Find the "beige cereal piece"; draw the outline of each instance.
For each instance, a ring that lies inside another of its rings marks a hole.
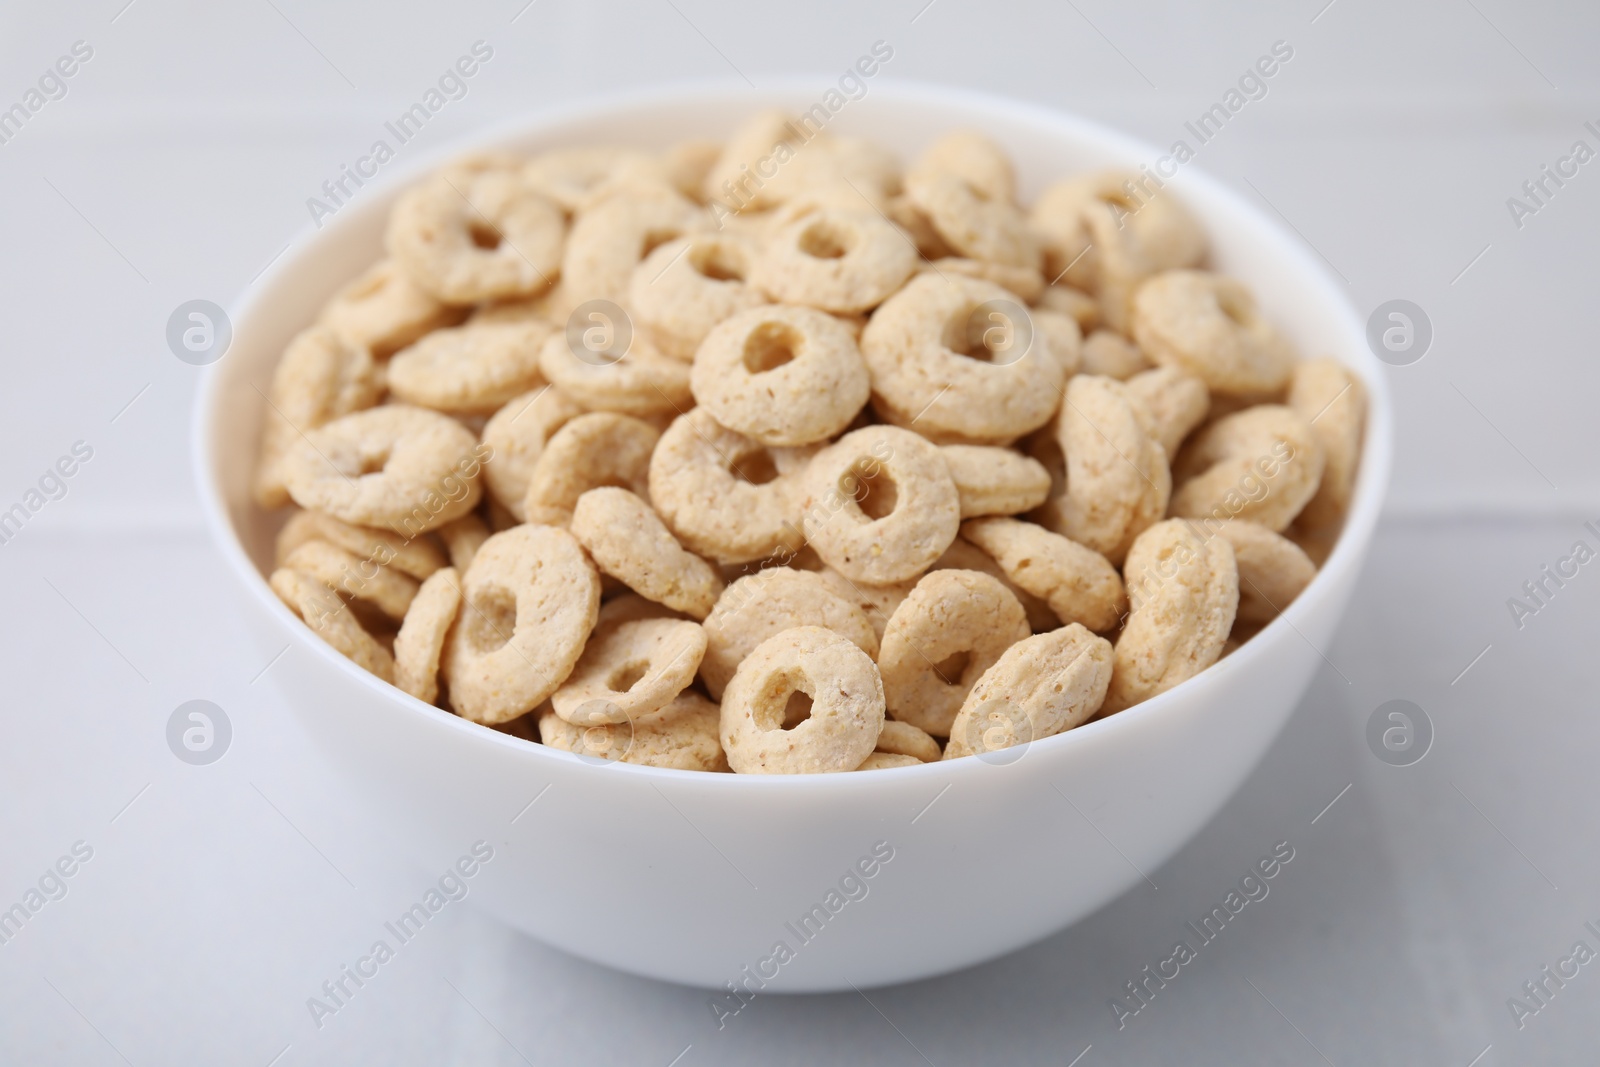
[[[591,300],[607,300],[618,304],[625,303],[633,270],[656,248],[709,225],[702,211],[671,189],[630,187],[606,196],[584,210],[575,218],[562,261],[563,288],[574,307]]]
[[[600,146],[557,149],[542,153],[524,164],[522,175],[532,188],[559,206],[570,216],[600,195],[637,179],[667,181],[665,169],[658,161],[647,154],[633,149]]]
[[[1090,294],[1067,285],[1051,284],[1044,287],[1036,301],[1038,307],[1070,316],[1078,325],[1081,333],[1086,336],[1093,332],[1100,324],[1099,304]]]
[[[663,708],[692,683],[706,649],[706,633],[696,622],[661,618],[624,622],[593,632],[572,672],[550,698],[553,711],[564,720],[579,726],[635,722]]]
[[[599,578],[578,542],[566,531],[553,527],[524,525],[493,535],[480,549],[462,580],[463,605],[447,642],[443,665],[453,707],[462,717],[484,724],[502,723],[523,715],[550,697],[573,670],[598,617]]]
[[[344,596],[372,604],[390,618],[397,621],[403,618],[418,590],[418,583],[408,576],[324,541],[312,540],[298,546],[281,562],[283,566],[316,579]]]
[[[1106,556],[1113,564],[1121,561],[1134,537],[1165,514],[1172,489],[1167,455],[1148,424],[1149,415],[1122,383],[1102,376],[1079,375],[1070,380],[1057,424],[1057,440],[1067,463],[1066,492],[1059,510],[1059,523],[1053,530]]]
[[[1144,406],[1167,456],[1176,456],[1180,446],[1187,435],[1204,421],[1209,410],[1209,394],[1202,379],[1173,367],[1160,367],[1136,374],[1126,380],[1127,393]]]
[[[375,359],[382,360],[434,330],[455,325],[462,318],[462,310],[442,303],[417,285],[389,258],[373,266],[341,290],[319,313],[318,323],[334,330],[352,346],[368,348]]]
[[[1059,628],[1061,621],[1047,603],[1013,583],[995,559],[969,541],[959,536],[932,566],[929,571],[949,569],[980,571],[1001,582],[1023,607],[1032,632],[1043,632]]]
[[[661,154],[660,161],[672,186],[689,199],[703,202],[705,179],[723,151],[720,142],[702,139],[691,139],[673,144]]]
[[[924,761],[920,760],[913,756],[879,751],[874,751],[854,770],[861,771],[878,770],[921,765]]]
[[[695,355],[690,380],[695,400],[722,425],[766,445],[790,447],[817,442],[841,432],[864,406],[870,391],[868,371],[849,329],[834,317],[811,308],[766,305],[735,314],[712,329]]]
[[[1009,158],[995,142],[980,132],[969,129],[955,129],[943,134],[929,145],[907,171],[906,180],[908,184],[921,178],[949,175],[959,178],[984,199],[1015,203],[1015,173]]]
[[[885,755],[895,755],[909,757],[919,762],[938,762],[942,756],[940,745],[934,737],[908,722],[886,719],[875,745],[875,752]]]
[[[848,433],[813,457],[803,476],[802,525],[808,542],[827,564],[851,580],[881,585],[910,580],[925,571],[953,542],[960,522],[959,493],[939,449],[911,431],[879,424]]]
[[[922,261],[917,264],[917,271],[959,275],[987,280],[1012,292],[1025,302],[1032,304],[1042,296],[1046,282],[1040,271],[1032,267],[1023,267],[950,256]]]
[[[1260,314],[1249,290],[1237,280],[1202,271],[1176,270],[1158,274],[1145,282],[1134,296],[1132,334],[1146,355],[1159,365],[1178,367],[1202,378],[1213,393],[1246,395],[1276,392],[1289,382],[1296,358],[1292,344]]]
[[[600,607],[595,629],[641,619],[668,618],[683,619],[687,616],[631,591],[624,591],[603,601]]]
[[[276,565],[282,567],[293,550],[310,541],[324,541],[343,549],[364,560],[395,569],[418,579],[424,579],[446,564],[446,559],[428,538],[406,538],[389,531],[357,526],[315,511],[295,511],[279,533],[276,542]]]
[[[854,603],[836,595],[819,574],[782,567],[771,567],[731,583],[703,623],[709,643],[699,673],[713,699],[719,699],[738,666],[759,643],[792,626],[824,627],[852,641],[869,657],[875,657],[879,649],[877,637],[868,619]]]
[[[403,193],[391,214],[386,239],[389,252],[415,284],[447,304],[465,304],[532,295],[552,284],[560,266],[565,225],[561,210],[512,169],[490,168],[472,174],[440,175]]]
[[[254,493],[257,504],[265,508],[281,507],[289,501],[283,466],[287,455],[300,442],[302,436],[342,416],[373,406],[382,396],[381,382],[369,351],[350,344],[328,326],[312,326],[291,340],[275,369],[268,393]]]
[[[898,186],[898,172],[892,156],[879,146],[855,138],[837,137],[814,128],[814,120],[795,121],[782,111],[768,110],[749,118],[725,143],[722,154],[705,176],[704,192],[715,213],[759,211],[779,205],[801,193],[823,185],[848,182],[870,199],[885,197]]]
[[[973,519],[962,524],[961,535],[994,558],[1009,579],[1019,587],[1046,601],[1063,624],[1079,623],[1094,631],[1109,631],[1118,624],[1126,606],[1125,590],[1117,571],[1103,555],[1086,546],[1029,522],[1006,518]]]
[[[481,465],[475,437],[452,418],[422,408],[393,404],[344,416],[310,433],[285,457],[284,470],[290,494],[301,507],[324,512],[351,524],[386,528],[411,538],[472,511],[481,497]]]
[[[1084,341],[1081,330],[1072,316],[1040,307],[1029,312],[1035,333],[1045,339],[1050,352],[1061,366],[1064,378],[1069,378],[1083,370],[1084,359]]]
[[[1325,457],[1324,471],[1316,494],[1301,513],[1301,521],[1309,527],[1331,525],[1341,520],[1347,510],[1360,458],[1366,411],[1366,391],[1360,380],[1340,363],[1328,356],[1297,364],[1290,385],[1288,405],[1307,421],[1321,446]]]
[[[945,737],[971,688],[1011,645],[1030,636],[1031,630],[1022,606],[1002,583],[982,572],[962,570],[935,570],[923,577],[890,619],[878,655],[888,714],[898,721],[911,724],[931,735]]]
[[[1132,610],[1116,644],[1113,677],[1104,708],[1107,715],[1144,701],[1196,675],[1218,659],[1235,620],[1239,597],[1238,571],[1229,541],[1223,537],[1205,537],[1190,523],[1180,519],[1168,519],[1143,532],[1130,550],[1124,569]]]
[[[1015,323],[994,323],[995,316],[1005,320],[1020,310],[1015,295],[985,280],[927,273],[916,276],[877,310],[862,333],[861,350],[871,375],[873,407],[885,421],[910,428],[939,443],[1005,444],[1047,422],[1059,403],[1065,373],[1062,361],[1054,357],[1043,334]],[[1014,350],[1031,334],[1031,342],[1020,354]]]
[[[1083,342],[1081,373],[1107,377],[1125,381],[1154,367],[1135,344],[1113,330],[1101,329],[1092,332]]]
[[[551,437],[567,423],[585,413],[585,409],[556,387],[546,386],[510,400],[486,423],[481,441],[493,451],[484,464],[485,479],[493,500],[502,505],[520,522],[524,517],[523,506],[534,467]]]
[[[534,465],[524,501],[524,512],[528,522],[558,520],[556,524],[565,525],[582,494],[599,486],[619,485],[643,497],[648,495],[647,480],[651,456],[661,435],[648,424],[629,416],[612,413],[590,413],[573,418],[551,436]]]
[[[664,707],[641,721],[607,725],[575,726],[548,710],[538,716],[538,731],[543,744],[596,759],[687,771],[726,772],[730,770],[720,742],[720,708],[697,693],[686,690]]]
[[[315,633],[335,649],[364,669],[386,681],[392,680],[394,672],[393,656],[363,629],[351,610],[337,594],[316,578],[288,568],[279,568],[269,577],[269,585],[282,601]]]
[[[808,212],[771,231],[750,273],[750,282],[775,301],[845,314],[870,310],[898,289],[917,267],[917,253],[907,236],[882,215],[860,203],[855,209],[819,209]]]
[[[907,172],[905,188],[908,199],[925,214],[935,230],[948,245],[964,257],[1012,266],[1037,269],[1041,266],[1041,252],[1039,244],[1022,212],[1009,200],[989,198],[960,174],[947,170],[932,168]]]
[[[1229,542],[1233,550],[1238,572],[1239,598],[1236,623],[1265,624],[1275,618],[1299,595],[1315,576],[1317,568],[1303,550],[1292,541],[1256,523],[1245,521],[1233,521],[1222,524],[1217,534]]]
[[[712,327],[736,314],[767,303],[766,296],[749,281],[758,246],[749,237],[729,232],[702,232],[665,243],[654,250],[633,270],[627,294],[636,324],[642,327],[665,355],[689,362]]]
[[[857,605],[869,621],[880,642],[890,617],[917,583],[911,581],[881,585],[854,582],[838,572],[821,564],[819,559],[817,572],[833,591],[842,598]],[[787,565],[795,569],[808,569],[799,561],[790,561]]]
[[[928,217],[907,196],[899,195],[888,198],[884,206],[886,216],[908,234],[912,239],[922,260],[929,262],[936,262],[957,257],[954,250],[939,234]]]
[[[857,769],[873,751],[884,721],[884,695],[878,672],[870,657],[847,638],[822,627],[800,625],[785,629],[759,643],[741,663],[726,688],[721,705],[721,739],[733,772],[770,774],[839,772]],[[784,727],[796,693],[810,699],[809,715],[791,727]]]
[[[394,642],[395,686],[428,704],[434,704],[438,697],[438,676],[441,656],[447,636],[457,617],[461,601],[458,571],[453,567],[445,567],[430,576],[413,599]]]
[[[490,528],[475,514],[469,513],[438,528],[436,533],[445,546],[450,559],[450,564],[458,573],[466,573],[472,558],[491,534]]]
[[[1040,462],[1006,448],[965,445],[947,445],[940,448],[958,492],[961,518],[998,515],[1013,515],[1031,510],[1044,503],[1050,493],[1051,475]]]
[[[1256,522],[1276,532],[1285,529],[1317,491],[1324,468],[1324,455],[1313,428],[1292,409],[1279,405],[1258,405],[1213,421],[1196,433],[1179,455],[1172,469],[1176,488],[1172,494],[1171,513],[1175,516],[1205,520],[1209,527],[1233,518]]]
[[[973,687],[952,724],[943,759],[986,754],[1058,734],[1082,724],[1100,710],[1113,677],[1113,651],[1111,643],[1075,623],[1057,630],[1029,637],[1011,646]]]
[[[546,378],[576,402],[594,411],[607,411],[639,417],[680,414],[692,405],[689,370],[681,361],[663,356],[648,340],[635,334],[627,351],[620,356],[594,352],[582,344],[574,346],[565,332],[557,332],[549,336],[539,352],[539,366]]]
[[[678,418],[661,437],[649,464],[649,500],[678,539],[692,552],[719,564],[742,564],[798,551],[804,540],[800,525],[798,480],[802,466],[786,474],[780,467],[785,450],[768,449],[755,440],[718,424],[706,409],[697,408]]]
[[[1165,191],[1155,177],[1130,171],[1105,171],[1060,181],[1048,187],[1036,201],[1029,220],[1043,237],[1053,274],[1078,259],[1069,274],[1073,284],[1091,288],[1094,274],[1093,250],[1084,251],[1091,238],[1084,232],[1082,217],[1084,207],[1099,203],[1113,210],[1119,222],[1127,228],[1154,271],[1198,266],[1206,252],[1205,232],[1172,193]]]
[[[474,323],[435,331],[394,355],[388,366],[388,383],[391,394],[400,401],[453,414],[490,413],[517,396],[541,385],[539,349],[555,328],[535,318],[516,323]]]
[[[601,486],[578,497],[570,528],[603,573],[611,575],[639,594],[702,621],[712,609],[725,586],[718,572],[702,559],[684,550],[649,505],[627,489]]]

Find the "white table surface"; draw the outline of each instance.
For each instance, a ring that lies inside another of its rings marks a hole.
[[[1600,9],[1575,4],[1246,3],[1202,12],[1181,4],[835,3],[773,7],[694,0],[583,5],[564,0],[423,4],[97,2],[0,11],[0,108],[79,39],[95,49],[69,86],[0,151],[0,305],[7,323],[0,429],[0,509],[81,439],[95,455],[21,534],[0,547],[5,743],[0,744],[0,907],[7,906],[78,840],[95,850],[54,900],[0,951],[0,1064],[94,1064],[934,1063],[1147,1064],[1591,1064],[1600,1045],[1600,967],[1586,966],[1519,1030],[1505,1002],[1600,922],[1596,613],[1600,581],[1587,567],[1519,631],[1505,602],[1600,518],[1594,308],[1600,164],[1588,165],[1518,230],[1504,201],[1600,121]],[[304,1000],[432,877],[393,858],[376,816],[340,784],[278,698],[234,615],[236,594],[199,526],[186,446],[195,371],[165,350],[163,324],[176,304],[199,296],[226,303],[309,222],[303,200],[479,38],[496,56],[423,135],[427,148],[531,107],[658,80],[838,71],[880,38],[896,49],[883,78],[953,82],[1073,109],[1165,144],[1280,38],[1296,57],[1202,154],[1199,164],[1285,217],[1345,279],[1359,309],[1404,296],[1427,309],[1437,338],[1421,363],[1389,370],[1400,416],[1395,486],[1359,593],[1303,705],[1242,791],[1177,857],[1097,915],[1029,949],[959,975],[860,995],[762,998],[719,1032],[704,993],[623,976],[547,949],[456,905],[319,1030]],[[1270,892],[1120,1031],[1108,1003],[1279,840],[1297,852]],[[1429,756],[1405,769],[1379,763],[1363,738],[1372,710],[1395,697],[1422,705],[1437,731]],[[174,760],[163,734],[173,708],[198,697],[225,707],[236,732],[226,758],[205,768]]]

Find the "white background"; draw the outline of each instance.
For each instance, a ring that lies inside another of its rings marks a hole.
[[[621,1063],[848,1062],[1175,1063],[1590,1063],[1600,1039],[1600,966],[1587,967],[1519,1031],[1504,1002],[1600,922],[1594,642],[1600,581],[1585,570],[1520,631],[1504,603],[1600,518],[1594,329],[1600,162],[1590,163],[1519,229],[1505,202],[1600,120],[1600,8],[1574,3],[1324,1],[1228,5],[923,1],[770,6],[694,0],[484,2],[444,5],[96,0],[0,13],[0,108],[13,102],[77,40],[95,55],[0,154],[0,315],[4,318],[0,509],[13,503],[79,439],[95,456],[0,555],[6,730],[0,748],[0,907],[17,898],[78,839],[95,857],[0,955],[0,1063]],[[702,993],[628,978],[561,956],[455,905],[345,1010],[318,1031],[303,1002],[431,879],[394,861],[377,825],[306,743],[231,614],[235,594],[199,527],[186,446],[195,371],[167,352],[162,331],[174,306],[197,296],[228,304],[310,221],[304,201],[480,38],[495,56],[406,152],[554,102],[668,80],[817,74],[818,88],[881,38],[896,52],[880,77],[962,84],[1087,114],[1165,146],[1279,39],[1295,55],[1196,161],[1278,215],[1325,257],[1362,313],[1399,296],[1427,310],[1436,338],[1422,362],[1387,371],[1397,399],[1398,457],[1389,506],[1358,599],[1298,715],[1239,796],[1180,856],[1100,914],[1032,949],[961,975],[867,995],[762,999],[719,1032]],[[1107,1002],[1281,839],[1298,852],[1271,892],[1120,1033]],[[1425,761],[1399,770],[1374,760],[1362,737],[1368,715],[1392,697],[1423,705],[1438,734]],[[224,761],[198,769],[172,759],[162,733],[173,707],[199,696],[226,707],[236,735]]]

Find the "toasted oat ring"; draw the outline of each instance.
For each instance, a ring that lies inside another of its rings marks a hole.
[[[1155,275],[1139,287],[1133,302],[1132,334],[1145,353],[1158,364],[1177,367],[1199,376],[1213,392],[1245,396],[1276,393],[1287,384],[1294,368],[1295,354],[1292,344],[1258,312],[1253,296],[1244,285],[1232,279],[1204,271],[1178,270]]]
[[[445,547],[452,567],[459,573],[466,573],[472,558],[491,534],[487,525],[475,513],[469,513],[438,528],[436,534]]]
[[[524,501],[524,512],[530,522],[541,518],[567,523],[581,494],[603,485],[619,485],[644,497],[648,492],[647,479],[651,457],[660,435],[648,424],[630,416],[608,413],[590,413],[571,419],[549,439],[534,466]]]
[[[1113,676],[1113,650],[1110,642],[1091,633],[1079,624],[1072,624],[1054,631],[1029,637],[1011,646],[973,687],[952,724],[944,759],[980,755],[1051,736],[1082,724],[1100,710]]]
[[[1222,525],[1218,533],[1232,546],[1238,571],[1239,597],[1236,622],[1246,624],[1264,624],[1275,618],[1299,595],[1315,576],[1316,566],[1300,546],[1256,523],[1245,521],[1231,521]]]
[[[302,544],[289,553],[281,565],[316,579],[344,596],[368,602],[395,621],[403,619],[418,590],[418,583],[405,575],[322,540],[312,540]]]
[[[563,286],[572,302],[602,299],[618,303],[626,302],[632,272],[651,251],[662,244],[709,225],[703,213],[692,203],[667,187],[623,188],[598,200],[578,214],[568,238],[562,262]]]
[[[1135,536],[1164,515],[1171,493],[1172,480],[1165,451],[1153,433],[1145,406],[1134,399],[1122,383],[1101,376],[1079,375],[1070,380],[1057,424],[1057,440],[1067,463],[1066,495],[1059,503],[1055,531],[1106,556],[1113,563],[1120,562]]]
[[[929,272],[946,275],[960,275],[990,281],[1015,294],[1025,302],[1031,304],[1037,302],[1045,291],[1045,279],[1037,268],[1014,266],[953,256],[944,256],[929,260],[925,259],[917,264],[917,272]]]
[[[1031,630],[1021,604],[999,581],[978,571],[937,570],[925,575],[891,617],[883,637],[878,658],[889,716],[935,736],[946,736],[970,689],[1011,645],[1030,636]]]
[[[875,752],[879,754],[909,757],[918,762],[938,762],[942,754],[937,740],[931,735],[908,722],[886,719],[875,744]]]
[[[572,215],[586,203],[616,184],[640,176],[652,176],[665,181],[665,172],[654,158],[636,150],[613,147],[577,147],[547,151],[524,164],[522,175],[530,186]]]
[[[1205,520],[1209,528],[1233,518],[1256,522],[1276,532],[1285,529],[1317,491],[1326,461],[1313,428],[1290,407],[1261,404],[1217,419],[1196,434],[1180,454],[1172,470],[1177,487],[1172,495],[1171,512],[1176,516]]]
[[[1034,302],[1038,307],[1069,316],[1077,323],[1081,334],[1087,335],[1100,324],[1099,306],[1097,301],[1086,292],[1064,284],[1050,284],[1045,286]]]
[[[649,505],[627,489],[602,487],[590,490],[578,498],[570,528],[603,573],[611,575],[641,595],[702,621],[711,610],[725,587],[720,574],[705,561],[684,550]]]
[[[924,761],[910,755],[878,751],[871,752],[855,770],[862,771],[914,766],[921,765]]]
[[[751,271],[751,282],[775,301],[808,306],[835,313],[856,313],[875,307],[901,286],[917,267],[918,255],[910,238],[877,212],[862,205],[854,209],[818,208],[779,225],[769,236]]]
[[[1039,268],[1041,261],[1040,247],[1021,211],[1010,200],[993,198],[958,174],[943,170],[933,171],[910,171],[906,176],[906,193],[909,200],[927,216],[933,227],[950,246],[965,257],[1012,266]]]
[[[898,170],[891,155],[877,145],[859,139],[836,137],[812,127],[816,120],[804,116],[797,122],[782,112],[771,110],[753,116],[734,132],[704,179],[704,197],[723,211],[742,212],[775,207],[818,186],[847,181],[861,189],[862,195],[884,197],[898,186]]]
[[[386,681],[392,680],[394,672],[393,656],[364,630],[344,601],[322,582],[310,576],[288,568],[279,568],[269,577],[269,585],[282,601],[303,620],[308,627],[336,650],[364,669]]]
[[[800,625],[824,627],[851,640],[869,656],[876,656],[879,649],[877,636],[866,616],[852,603],[837,595],[817,573],[773,566],[730,583],[703,624],[709,643],[699,673],[713,699],[719,699],[741,661],[762,641],[790,627]]]
[[[508,401],[485,425],[481,441],[493,451],[484,464],[485,478],[491,495],[520,521],[525,517],[523,506],[534,467],[551,437],[567,423],[585,413],[585,409],[556,387],[546,386]]]
[[[958,491],[961,518],[996,515],[1013,515],[1031,510],[1045,502],[1051,487],[1050,474],[1040,462],[1006,448],[965,445],[946,445],[939,448]]]
[[[1203,422],[1210,408],[1209,392],[1200,378],[1174,367],[1160,367],[1132,375],[1125,382],[1128,394],[1144,406],[1156,431],[1156,435],[1168,457],[1176,457],[1181,444],[1188,434]]]
[[[443,304],[413,282],[392,259],[384,259],[341,289],[319,314],[318,323],[333,329],[353,345],[369,349],[375,359],[385,359],[433,330],[454,325],[462,318],[462,309]]]
[[[629,590],[602,601],[596,624],[596,628],[628,621],[656,618],[687,618],[683,614]]]
[[[580,545],[566,531],[549,526],[523,525],[494,535],[481,547],[461,582],[463,604],[447,643],[443,665],[452,704],[461,716],[483,724],[503,723],[524,714],[551,696],[576,665],[596,620],[599,603],[599,578]]]
[[[314,326],[300,333],[290,342],[275,369],[269,390],[254,490],[255,501],[266,509],[289,503],[283,464],[303,435],[347,414],[373,406],[382,395],[381,379],[367,349],[349,343],[340,334],[327,326]]]
[[[1126,606],[1125,590],[1116,570],[1103,555],[1081,544],[1032,523],[1006,518],[973,519],[962,524],[961,535],[994,558],[1011,582],[1046,601],[1063,625],[1077,622],[1094,631],[1105,631],[1115,628]]]
[[[960,522],[959,494],[939,449],[911,431],[891,426],[873,425],[848,433],[813,457],[801,481],[805,492],[801,520],[808,542],[825,562],[850,580],[880,585],[911,580],[928,568],[953,542]]]
[[[479,478],[481,462],[474,436],[452,418],[422,408],[393,404],[347,415],[309,433],[286,458],[285,469],[290,495],[303,507],[324,512],[350,523],[386,528],[411,538],[471,511],[481,497]]]
[[[447,636],[458,615],[461,599],[458,571],[452,566],[437,571],[424,582],[412,601],[394,641],[395,685],[425,703],[432,704],[437,700],[440,660]]]
[[[666,706],[693,681],[706,648],[706,634],[696,622],[662,618],[626,622],[592,633],[573,671],[550,698],[554,712],[568,722],[581,726],[634,722]]]
[[[915,581],[878,585],[852,581],[831,568],[825,567],[816,572],[839,597],[858,606],[869,621],[880,642],[889,619],[915,586]]]
[[[1047,422],[1059,403],[1065,372],[1012,294],[996,285],[974,278],[921,274],[913,278],[878,308],[863,331],[860,347],[871,376],[873,407],[886,421],[914,429],[931,440],[1003,445]],[[1007,312],[1024,320],[988,325],[996,316],[1007,320]],[[1002,348],[997,355],[985,347],[992,337]]]
[[[435,331],[394,355],[388,366],[388,383],[391,394],[400,401],[449,413],[469,414],[493,411],[517,396],[541,385],[539,354],[541,346],[555,328],[535,318],[516,323],[474,323]]]
[[[1060,619],[1044,600],[1024,590],[1011,581],[995,559],[959,535],[947,551],[935,562],[930,570],[956,569],[978,571],[998,580],[1023,606],[1032,632],[1042,632],[1058,628],[1061,624]]]
[[[1110,329],[1096,329],[1083,341],[1081,373],[1109,377],[1123,382],[1155,366],[1134,343]]]
[[[794,626],[764,640],[752,650],[728,684],[721,706],[721,740],[735,773],[823,773],[855,770],[871,755],[884,721],[884,693],[876,668],[868,655],[844,636],[817,626]],[[809,716],[789,729],[784,726],[796,693],[810,698]]]
[[[692,406],[689,370],[681,361],[665,357],[644,337],[633,335],[628,350],[619,357],[597,357],[586,349],[576,352],[563,331],[551,334],[538,354],[539,366],[546,378],[573,399],[592,410],[613,412],[641,417],[661,414],[676,415]]]
[[[1124,567],[1132,610],[1116,643],[1113,677],[1103,710],[1110,714],[1147,699],[1199,673],[1218,659],[1234,623],[1239,599],[1238,572],[1230,542],[1224,537],[1205,537],[1186,520],[1168,519],[1149,528],[1133,544]]]
[[[549,710],[539,716],[538,727],[542,743],[555,749],[639,765],[705,772],[726,772],[730,770],[720,742],[720,708],[697,693],[686,690],[663,708],[638,722],[613,725],[575,726]]]
[[[696,353],[689,379],[695,398],[720,424],[770,446],[799,446],[819,441],[843,431],[866,402],[871,388],[868,373],[849,328],[832,316],[812,308],[766,305],[735,314],[711,330]]]
[[[1196,267],[1205,255],[1206,239],[1203,230],[1172,193],[1164,190],[1158,179],[1130,171],[1106,171],[1055,183],[1044,190],[1035,203],[1029,220],[1043,237],[1053,276],[1077,261],[1067,272],[1068,283],[1092,290],[1098,261],[1093,250],[1084,249],[1093,239],[1084,231],[1083,209],[1096,204],[1108,206],[1137,243],[1143,256],[1155,271]],[[1156,181],[1155,190],[1140,182]]]
[[[393,568],[418,579],[424,579],[446,564],[445,558],[429,539],[404,537],[388,531],[356,526],[316,511],[297,511],[286,523],[278,535],[275,548],[277,566],[282,567],[290,553],[309,541],[324,541],[379,565]]]
[[[1043,308],[1029,311],[1035,333],[1044,336],[1050,352],[1061,366],[1064,378],[1069,378],[1081,371],[1084,360],[1084,338],[1076,320],[1064,313]]]
[[[907,171],[907,183],[924,177],[946,174],[960,178],[986,199],[994,201],[1015,202],[1015,178],[1012,164],[1004,152],[994,141],[978,131],[967,129],[956,129],[943,134],[928,146]]]
[[[560,266],[565,225],[561,211],[512,170],[489,168],[471,174],[441,175],[403,193],[391,214],[386,239],[390,253],[416,284],[446,304],[464,304],[531,295],[550,285]]]
[[[635,318],[666,356],[691,361],[701,342],[714,326],[736,313],[766,303],[766,297],[748,281],[757,249],[749,238],[729,232],[705,232],[665,243],[650,253],[633,271],[628,289],[628,300]]]
[[[1340,520],[1347,509],[1360,456],[1366,404],[1365,390],[1359,379],[1333,358],[1323,357],[1301,363],[1295,368],[1287,404],[1309,423],[1322,447],[1325,457],[1324,469],[1317,493],[1301,512],[1299,520],[1302,525],[1313,527],[1330,525]]]
[[[678,418],[663,434],[649,464],[649,500],[678,539],[693,552],[720,564],[739,564],[797,551],[805,541],[799,525],[798,474],[780,469],[783,450],[769,450],[751,438],[720,425],[705,409],[697,408]]]

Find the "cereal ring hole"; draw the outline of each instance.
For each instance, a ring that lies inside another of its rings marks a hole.
[[[948,685],[956,685],[961,681],[971,663],[971,650],[959,650],[933,666],[935,673]]]
[[[794,729],[810,718],[814,699],[811,683],[800,669],[779,670],[770,676],[751,702],[751,717],[756,728],[764,732]]]
[[[955,353],[975,361],[1001,366],[1015,362],[1025,354],[1025,349],[1019,350],[1023,333],[1006,313],[999,309],[974,303],[963,307],[946,322],[945,345]],[[1031,327],[1026,333],[1031,337]]]
[[[742,282],[746,280],[743,266],[727,255],[723,246],[718,244],[693,245],[688,255],[689,265],[700,275],[710,280]]]
[[[756,449],[735,459],[729,469],[741,480],[752,485],[763,485],[771,482],[777,478],[779,474],[774,459],[766,449]]]
[[[493,226],[485,220],[480,220],[471,221],[468,226],[468,234],[474,246],[480,249],[492,251],[498,248],[502,241],[502,234]]]
[[[873,459],[864,458],[857,460],[839,479],[839,490],[847,498],[853,501],[856,508],[867,522],[884,519],[894,512],[898,504],[898,487],[887,471]]]
[[[849,235],[845,233],[825,219],[819,219],[810,224],[800,235],[797,243],[800,251],[809,256],[819,259],[838,259],[844,257],[851,249],[852,243]]]
[[[808,720],[811,716],[813,705],[812,697],[802,690],[796,690],[789,695],[785,708],[782,729],[791,730]]]
[[[516,619],[516,597],[510,590],[499,586],[492,586],[482,591],[476,598],[463,600],[464,611],[461,621],[468,646],[480,654],[488,654],[498,650],[509,642],[515,629]]]
[[[792,362],[795,357],[795,349],[802,339],[789,324],[781,322],[766,322],[756,327],[746,338],[742,356],[745,368],[752,374],[766,373]]]
[[[618,667],[607,679],[606,684],[608,688],[615,692],[625,693],[632,689],[648,672],[650,665],[648,660],[637,660],[628,662]]]

